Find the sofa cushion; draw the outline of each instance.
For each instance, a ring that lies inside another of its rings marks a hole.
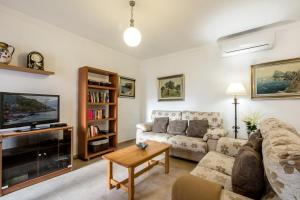
[[[147,122],[145,123],[140,123],[136,125],[136,128],[141,130],[145,132],[153,131],[152,130],[153,122]]]
[[[262,150],[263,154],[263,161],[265,169],[266,175],[270,184],[274,190],[281,199],[300,199],[300,139],[299,135],[293,132],[289,131],[291,129],[281,128],[275,129],[270,129],[263,141],[263,146]]]
[[[138,132],[136,136],[136,141],[137,143],[142,142],[146,142],[144,141],[150,140],[160,142],[168,143],[168,139],[174,136],[171,136],[173,135],[163,133],[147,132]]]
[[[155,118],[162,117],[168,117],[170,121],[175,120],[181,120],[182,118],[182,112],[178,111],[165,111],[157,110],[153,110],[152,112],[151,119],[153,122]]]
[[[212,169],[224,174],[231,176],[232,172],[233,165],[234,161],[234,157],[229,156],[213,151],[211,151],[206,154],[206,155],[199,163],[200,166]]]
[[[190,120],[189,123],[189,125],[187,129],[187,135],[190,137],[196,137],[203,138],[203,137],[207,131],[209,127],[208,122],[207,120]]]
[[[168,124],[169,122],[169,118],[167,117],[158,117],[160,118],[155,118],[154,121],[152,128],[152,131],[158,133],[166,133],[167,131]]]
[[[222,153],[226,155],[235,157],[238,153],[240,148],[245,144],[247,143],[247,140],[241,139],[236,139],[227,137],[223,137],[218,140],[218,141],[216,149],[217,152]]]
[[[255,133],[251,134],[246,145],[251,147],[252,148],[260,154],[261,154],[262,144],[263,139],[261,135],[260,130],[257,130]]]
[[[260,127],[261,133],[263,138],[266,138],[270,132],[271,131],[280,129],[284,129],[296,134],[298,134],[296,129],[291,125],[284,122],[275,118],[269,118],[264,120],[260,123]]]
[[[232,190],[231,177],[225,174],[219,172],[215,170],[197,165],[193,171],[191,173],[192,175],[197,176],[206,180],[214,182],[221,185],[226,189],[228,190]]]
[[[258,199],[262,196],[264,188],[264,170],[261,155],[251,147],[245,145],[240,149],[239,153],[236,157],[233,165],[232,172],[232,187],[233,191],[244,196],[251,198]]]
[[[191,137],[181,135],[177,135],[172,137],[171,136],[168,140],[168,144],[169,142],[172,146],[172,148],[175,148],[189,150],[195,152],[207,153],[207,143],[202,140],[204,139]]]
[[[220,115],[220,113],[216,112],[199,112],[187,111],[183,111],[182,114],[182,119],[185,120],[208,120],[209,126],[211,129],[218,128],[223,128],[223,120]]]
[[[211,128],[207,130],[207,133],[203,136],[203,140],[206,141],[208,141],[208,139],[218,140],[219,139],[222,137],[225,137],[227,133],[223,128],[217,128],[211,129]]]
[[[187,127],[188,121],[186,120],[175,120],[173,121],[169,121],[169,124],[167,132],[170,134],[181,135],[185,135],[185,134]]]

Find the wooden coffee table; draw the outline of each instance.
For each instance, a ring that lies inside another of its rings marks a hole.
[[[103,156],[104,159],[108,160],[107,174],[108,176],[108,186],[110,190],[114,188],[118,189],[120,188],[128,192],[128,200],[134,200],[134,179],[152,168],[156,165],[160,164],[164,165],[165,173],[168,174],[169,172],[169,153],[170,145],[163,143],[156,142],[152,141],[147,141],[148,147],[144,150],[139,149],[136,145],[133,145],[116,151],[111,153],[109,153]],[[113,163],[115,163],[127,168],[128,168],[128,178],[122,181],[118,181],[113,178]],[[151,159],[165,152],[165,162],[163,163]],[[135,173],[135,168],[146,162],[148,163],[147,167]]]

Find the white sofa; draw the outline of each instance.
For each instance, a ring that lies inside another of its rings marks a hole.
[[[262,149],[263,162],[265,174],[267,180],[265,184],[268,189],[262,198],[262,200],[300,200],[300,137],[295,128],[277,119],[271,118],[263,121],[260,126],[260,130],[263,138]],[[194,176],[219,184],[224,188],[221,192],[220,200],[250,200],[247,197],[237,194],[232,191],[232,185],[231,178],[232,170],[235,158],[241,146],[245,144],[247,140],[236,139],[224,137],[218,141],[216,151],[212,151],[206,154],[196,167],[191,173]],[[201,196],[195,194],[197,199],[201,200]],[[198,187],[194,185],[193,187]],[[184,196],[184,191],[182,191]]]
[[[171,155],[178,157],[195,161],[198,161],[208,152],[216,149],[216,145],[219,138],[224,137],[226,133],[223,127],[223,120],[220,115],[220,113],[214,112],[207,112],[177,111],[167,111],[153,110],[151,117],[152,122],[143,123],[135,125],[137,129],[136,136],[136,143],[142,142],[150,140],[167,143],[172,145],[171,150]],[[154,119],[158,117],[169,117],[169,120],[200,120],[207,119],[209,124],[209,128],[207,132],[203,138],[189,137],[185,135],[175,135],[164,133],[158,133],[152,132],[152,127]]]

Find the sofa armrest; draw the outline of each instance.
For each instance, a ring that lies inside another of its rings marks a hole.
[[[216,128],[214,129],[208,129],[207,133],[203,136],[203,140],[206,141],[209,139],[212,139],[217,140],[221,138],[221,137],[225,137],[227,134],[227,132],[222,128]]]
[[[247,143],[248,140],[242,139],[236,139],[227,137],[223,137],[218,140],[218,141],[216,149],[217,152],[222,153],[229,156],[235,157],[238,153],[240,149],[243,145]]]
[[[172,200],[220,200],[221,193],[222,189],[222,186],[213,182],[191,175],[185,175],[185,176],[178,178],[174,184],[172,188]]]
[[[148,122],[144,123],[140,123],[136,125],[136,128],[142,130],[144,132],[152,131],[153,122]]]

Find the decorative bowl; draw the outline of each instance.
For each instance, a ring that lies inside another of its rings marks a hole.
[[[143,142],[141,142],[135,145],[140,149],[145,150],[148,146],[148,144]]]

